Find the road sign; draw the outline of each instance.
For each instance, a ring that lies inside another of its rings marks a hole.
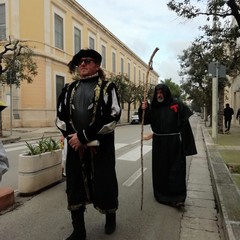
[[[226,67],[218,62],[210,62],[208,65],[208,71],[209,75],[213,76],[211,77],[225,78],[226,76]]]

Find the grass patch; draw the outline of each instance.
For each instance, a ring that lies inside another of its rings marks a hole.
[[[235,146],[239,146],[240,145],[240,141],[239,134],[236,134],[232,133],[234,134],[218,134],[218,144],[221,145]]]
[[[230,173],[234,174],[235,173],[240,174],[240,165],[238,164],[229,163],[228,165],[227,163],[228,170],[229,168]]]
[[[232,150],[218,149],[219,152],[224,162],[227,166],[233,180],[236,184],[240,190],[240,150]],[[214,143],[220,146],[240,146],[240,127],[232,125],[230,132],[230,134],[219,134],[217,135],[217,139],[213,139]],[[210,136],[212,136],[212,128],[210,127],[209,126],[208,131]]]
[[[219,150],[219,152],[223,160],[226,164],[231,174],[233,180],[236,184],[239,189],[240,189],[240,156],[240,151],[238,150]],[[238,174],[235,174],[236,173]]]
[[[236,174],[235,176],[233,173],[232,177],[234,181],[240,190],[240,175]]]
[[[219,150],[219,152],[221,156],[225,163],[233,163],[240,164],[240,151],[238,150]]]
[[[234,128],[230,134],[218,134],[217,137],[217,144],[220,145],[237,146],[239,146],[240,144],[240,136],[239,138],[240,132],[240,127],[238,128]],[[208,128],[208,133],[209,131],[210,136],[212,136],[212,129],[210,128]],[[214,143],[216,143],[216,139],[213,139]]]

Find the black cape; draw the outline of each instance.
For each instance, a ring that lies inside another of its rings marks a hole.
[[[188,119],[192,114],[189,108],[181,102],[172,98],[169,90],[166,86],[161,84],[156,87],[154,96],[150,106],[150,103],[145,112],[144,124],[150,124],[153,132],[152,147],[152,177],[154,196],[158,202],[171,205],[180,202],[184,202],[186,198],[186,156],[197,154],[193,133]],[[156,98],[156,89],[160,88],[163,89],[165,98],[164,102],[159,103]],[[139,116],[141,121],[142,115],[142,111],[139,107]]]
[[[91,203],[102,213],[115,212],[118,207],[118,186],[115,167],[114,128],[107,133],[101,134],[99,133],[105,126],[118,121],[121,113],[118,99],[113,99],[112,92],[116,92],[116,88],[114,84],[106,81],[102,81],[97,77],[80,82],[78,81],[66,85],[63,89],[61,94],[58,99],[57,114],[57,122],[62,122],[65,128],[60,130],[65,137],[72,133],[77,132],[79,140],[84,144],[93,140],[98,140],[101,145],[94,147],[87,147],[87,145],[79,151],[76,151],[68,144],[66,164],[66,177],[68,205],[68,210],[74,210]],[[112,111],[114,103],[115,109],[119,109],[113,115]],[[99,86],[99,90],[93,90],[97,88],[97,83]],[[98,106],[94,111],[94,105]],[[97,102],[96,94],[99,95]],[[107,97],[108,101],[103,100]],[[84,93],[85,97],[81,98]],[[81,100],[81,104],[77,102]]]

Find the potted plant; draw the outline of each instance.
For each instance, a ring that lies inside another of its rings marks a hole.
[[[28,195],[33,194],[62,180],[62,151],[61,146],[59,142],[51,138],[46,138],[42,137],[36,144],[31,144],[26,142],[27,148],[28,146],[28,151],[19,155],[18,178],[18,190],[20,194],[24,195]]]

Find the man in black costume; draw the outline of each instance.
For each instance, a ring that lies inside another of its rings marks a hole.
[[[86,240],[86,233],[84,219],[85,205],[92,203],[97,210],[106,215],[105,233],[110,234],[114,232],[116,227],[116,211],[118,207],[118,186],[115,168],[115,159],[114,130],[121,114],[121,110],[115,84],[106,80],[103,71],[100,67],[102,56],[94,50],[90,49],[82,49],[74,56],[68,65],[71,74],[79,74],[79,78],[71,83],[65,85],[58,99],[57,116],[56,124],[63,134],[68,140],[68,144],[66,166],[66,176],[68,207],[71,213],[73,228],[73,233],[66,239],[71,240]]]
[[[224,119],[225,129],[226,127],[225,132],[228,133],[229,133],[231,125],[232,116],[234,113],[234,111],[230,106],[228,102],[225,106],[227,106],[224,109]]]
[[[151,124],[151,128],[153,132],[152,137],[152,176],[154,196],[156,200],[160,203],[176,207],[178,208],[184,206],[186,195],[186,156],[197,154],[193,133],[188,119],[192,114],[189,108],[184,104],[171,96],[170,88],[163,84],[158,84],[155,88],[154,96],[150,105],[144,102],[139,109],[139,116],[142,120],[142,110],[145,109],[144,124]]]

